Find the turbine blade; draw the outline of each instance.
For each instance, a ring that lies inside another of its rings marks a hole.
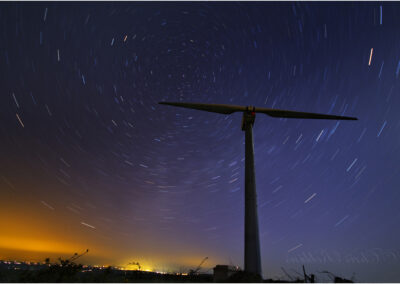
[[[343,120],[358,120],[357,118],[351,117],[332,115],[313,113],[303,112],[284,110],[264,108],[255,108],[255,113],[263,113],[273,117],[291,118],[314,119],[320,119]],[[235,105],[215,104],[193,103],[169,102],[159,102],[159,104],[168,105],[187,108],[212,112],[223,114],[231,114],[235,112],[239,112],[250,111],[248,107]]]
[[[343,120],[359,120],[355,117],[339,116],[335,115],[331,115],[314,113],[302,112],[283,110],[276,109],[260,108],[256,108],[255,111],[257,113],[263,113],[273,117],[292,118],[313,119],[322,119]]]
[[[231,114],[238,111],[245,111],[247,107],[241,106],[232,105],[218,104],[214,104],[194,103],[190,103],[170,102],[159,102],[159,104],[168,105],[187,108],[212,112],[223,114]]]

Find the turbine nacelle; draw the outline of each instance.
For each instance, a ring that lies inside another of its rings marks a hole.
[[[249,106],[243,113],[242,119],[241,126],[242,131],[245,131],[247,127],[252,127],[255,121],[256,112],[255,111],[255,107],[253,107]]]

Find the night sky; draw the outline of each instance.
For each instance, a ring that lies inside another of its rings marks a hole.
[[[0,10],[0,259],[41,260],[66,256],[89,249],[89,254],[80,259],[81,263],[125,266],[137,260],[146,270],[185,272],[196,267],[206,255],[203,273],[217,264],[243,265],[244,231],[244,132],[240,131],[241,114],[224,115],[159,105],[158,101],[176,101],[246,105],[359,117],[357,121],[282,119],[257,114],[254,130],[254,142],[262,266],[264,278],[286,278],[281,267],[294,277],[299,276],[302,264],[322,282],[330,278],[317,272],[327,270],[337,275],[359,281],[380,282],[400,281],[400,74],[400,5],[396,2],[133,2],[110,3],[106,2],[1,2]]]

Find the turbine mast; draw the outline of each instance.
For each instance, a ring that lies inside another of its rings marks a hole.
[[[242,123],[242,130],[245,131],[245,227],[244,246],[245,244],[244,253],[244,263],[245,271],[262,277],[261,264],[259,234],[258,217],[257,202],[254,157],[253,130],[252,130],[255,119],[255,114],[254,107],[247,107],[245,112],[243,112]]]
[[[242,130],[245,131],[245,239],[244,260],[245,272],[251,273],[262,277],[261,265],[258,216],[255,175],[254,158],[253,134],[252,130],[256,113],[263,113],[272,117],[303,119],[319,119],[342,120],[357,120],[356,117],[339,116],[335,115],[304,112],[265,108],[256,108],[252,106],[244,106],[220,104],[188,103],[176,102],[158,102],[160,104],[218,113],[228,115],[237,112],[243,112],[242,123]]]

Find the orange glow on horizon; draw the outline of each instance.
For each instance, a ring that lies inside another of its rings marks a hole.
[[[17,250],[37,252],[50,253],[73,254],[76,250],[77,246],[75,245],[49,240],[43,240],[27,238],[12,236],[13,237],[0,236],[0,248],[3,248],[11,250]]]
[[[120,234],[113,229],[119,225],[107,227],[99,222],[96,214],[75,214],[67,209],[59,206],[54,202],[48,202],[54,210],[43,204],[42,199],[36,200],[29,199],[23,200],[15,196],[13,200],[9,196],[5,196],[4,205],[0,209],[0,260],[9,260],[43,262],[48,256],[52,263],[58,262],[58,258],[67,259],[71,257],[76,253],[80,254],[89,248],[89,252],[77,261],[86,265],[108,265],[129,270],[140,269],[135,265],[127,265],[132,262],[139,262],[141,271],[186,272],[196,267],[205,256],[205,252],[200,248],[194,248],[189,244],[159,237],[151,231],[144,233]],[[209,267],[219,261],[213,256],[212,261],[208,261],[203,267]],[[93,225],[95,229],[82,225],[82,221]]]

